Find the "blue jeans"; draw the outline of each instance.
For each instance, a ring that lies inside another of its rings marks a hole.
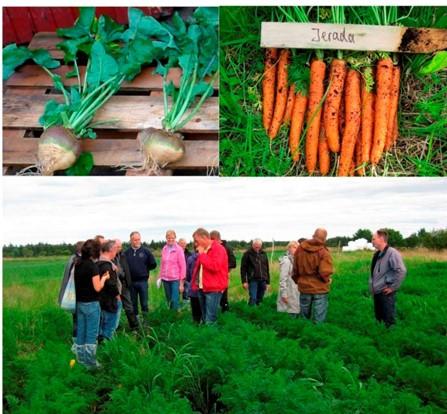
[[[100,319],[100,314],[101,312],[99,302],[95,301],[96,302],[77,302],[77,334],[76,341],[77,345],[92,344],[96,344],[96,340],[98,335]]]
[[[183,300],[185,301],[189,300],[189,296],[188,293],[190,284],[191,283],[185,280],[184,283],[184,291],[182,295]]]
[[[93,302],[77,302],[76,307],[77,319],[76,353],[78,362],[88,367],[97,367],[96,356],[96,348],[97,344],[96,342],[99,330],[101,311],[99,301]]]
[[[253,306],[254,305],[258,305],[262,302],[266,289],[266,281],[264,280],[253,280],[249,282],[249,305]]]
[[[313,309],[313,319],[316,323],[320,323],[325,321],[327,313],[328,305],[328,294],[306,294],[300,293],[300,305],[301,311],[300,313],[302,317],[307,319],[311,319]]]
[[[118,309],[116,313],[110,312],[103,310],[101,312],[100,336],[106,339],[110,340],[113,336],[113,335],[119,324],[120,316],[122,307],[122,303],[119,299],[118,304]]]
[[[217,314],[222,294],[221,292],[210,292],[206,293],[200,290],[199,295],[200,306],[202,314],[202,319],[203,323],[208,324],[214,324],[217,320]]]
[[[141,307],[143,313],[148,312],[148,280],[146,279],[144,280],[132,281],[131,293],[131,297],[133,305],[135,315],[138,315],[138,297],[140,301]]]
[[[169,308],[174,310],[178,310],[179,308],[179,284],[180,284],[179,280],[175,280],[171,281],[162,280],[165,293]]]

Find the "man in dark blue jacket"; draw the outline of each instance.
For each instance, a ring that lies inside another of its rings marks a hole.
[[[154,257],[150,251],[141,245],[141,236],[139,232],[135,231],[130,234],[130,242],[131,246],[126,250],[125,254],[129,267],[132,281],[131,294],[135,315],[138,315],[138,299],[139,297],[142,312],[144,316],[147,316],[148,310],[148,283],[150,270],[155,269],[157,265]]]
[[[228,261],[228,268],[229,272],[236,267],[236,259],[233,251],[229,245],[227,244],[226,240],[221,239],[220,231],[214,230],[210,232],[210,238],[219,242],[225,249],[227,253]],[[228,294],[228,287],[223,293],[221,298],[220,305],[223,312],[229,311]],[[230,280],[230,272],[229,274],[229,282]]]

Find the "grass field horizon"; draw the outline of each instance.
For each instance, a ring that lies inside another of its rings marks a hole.
[[[367,283],[372,252],[334,252],[335,272],[331,289],[327,322],[320,326],[276,312],[279,271],[278,259],[284,252],[277,250],[273,258],[271,289],[261,307],[251,308],[246,304],[247,296],[240,283],[239,267],[232,272],[229,292],[231,311],[220,316],[216,327],[197,327],[192,322],[188,305],[176,316],[167,309],[162,291],[155,287],[156,272],[151,272],[150,297],[150,328],[134,335],[121,328],[115,339],[98,350],[103,369],[93,375],[77,365],[70,369],[71,316],[57,306],[56,300],[66,258],[4,259],[3,267],[3,411],[13,413],[121,413],[125,411],[135,413],[318,413],[322,412],[337,413],[441,413],[447,411],[447,315],[445,301],[447,289],[447,251],[403,250],[408,273],[397,299],[398,324],[389,331],[375,322]],[[127,322],[122,318],[122,327],[127,328]]]

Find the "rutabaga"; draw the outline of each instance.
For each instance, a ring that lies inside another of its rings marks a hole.
[[[164,117],[162,121],[162,129],[157,130],[153,128],[140,132],[138,137],[142,145],[143,165],[147,172],[153,174],[168,164],[180,160],[184,152],[183,136],[178,133],[196,114],[202,106],[207,98],[213,94],[213,83],[217,77],[218,59],[217,53],[218,47],[217,27],[218,23],[218,8],[196,8],[191,19],[186,24],[178,14],[174,15],[170,24],[164,24],[165,28],[172,34],[176,47],[168,47],[167,52],[168,59],[166,63],[159,61],[156,72],[163,76]],[[167,80],[169,70],[174,67],[182,68],[182,73],[179,88]],[[208,81],[204,80],[209,77]]]
[[[60,29],[56,33],[65,39],[56,46],[64,52],[65,63],[73,65],[73,69],[66,77],[77,77],[77,84],[69,89],[64,85],[61,77],[44,68],[50,76],[56,89],[63,93],[64,103],[60,103],[54,100],[47,102],[44,113],[40,119],[45,131],[40,142],[38,154],[41,171],[45,174],[50,174],[59,169],[66,169],[76,162],[80,152],[77,145],[70,146],[70,155],[66,156],[67,142],[71,142],[75,139],[96,138],[94,127],[114,122],[113,120],[104,122],[92,122],[96,112],[119,90],[123,80],[130,81],[140,73],[143,65],[153,63],[154,59],[163,59],[168,47],[176,48],[171,33],[152,17],[145,17],[141,10],[129,8],[129,25],[127,29],[106,16],[95,17],[95,7],[80,8],[80,16],[73,27]],[[88,174],[93,166],[93,157],[83,157],[81,164],[66,173]],[[87,67],[82,79],[78,65],[79,55],[88,55]]]

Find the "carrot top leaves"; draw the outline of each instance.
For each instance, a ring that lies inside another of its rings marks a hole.
[[[309,54],[303,53],[293,53],[291,63],[289,69],[289,84],[295,84],[296,93],[297,91],[304,95],[307,95],[309,87],[310,81],[310,68],[307,63],[309,59]]]

